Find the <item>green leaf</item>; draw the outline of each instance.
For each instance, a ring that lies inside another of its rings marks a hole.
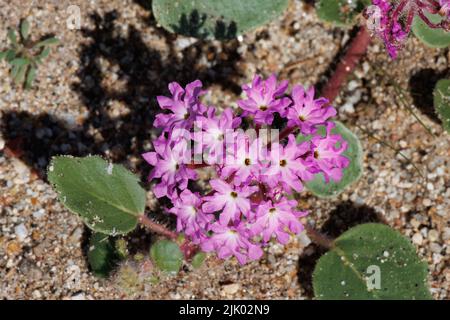
[[[183,255],[178,245],[174,242],[167,240],[161,240],[152,245],[150,251],[150,255],[152,259],[159,268],[164,271],[172,273],[177,273],[180,269],[182,265],[183,261]]]
[[[35,48],[44,47],[46,46],[55,45],[59,43],[59,40],[56,38],[52,37],[39,42],[33,47]]]
[[[0,61],[6,58],[6,57],[8,53],[8,51],[3,51],[5,52],[0,52]]]
[[[5,58],[7,62],[10,62],[15,59],[16,55],[16,51],[11,49],[7,51],[6,56]]]
[[[16,78],[18,73],[20,69],[21,68],[16,65],[12,65],[11,72],[10,74],[13,79],[15,79]]]
[[[20,27],[21,35],[24,40],[27,40],[29,35],[30,27],[30,26],[29,22],[25,19],[23,20],[22,21]]]
[[[436,112],[438,116],[441,120],[444,128],[450,134],[450,79],[442,79],[438,81],[434,90],[434,105]]]
[[[26,58],[17,58],[13,60],[9,63],[18,67],[20,67],[28,65],[30,62],[30,60]]]
[[[136,228],[138,217],[144,212],[146,199],[145,191],[139,184],[137,177],[120,165],[114,165],[97,156],[90,156],[82,158],[77,158],[66,156],[58,156],[53,158],[48,170],[48,178],[57,192],[59,200],[71,211],[80,216],[88,227],[95,231],[111,235],[126,234]]]
[[[35,67],[33,66],[31,66],[28,71],[25,83],[25,88],[27,89],[31,89],[31,88],[36,76],[36,71],[37,71]]]
[[[357,0],[353,1],[343,0],[318,0],[316,7],[316,11],[319,18],[323,21],[333,23],[339,26],[347,26],[355,23],[355,17],[359,14],[370,4],[370,0]]]
[[[450,46],[450,32],[446,32],[443,30],[430,28],[423,20],[416,16],[413,21],[412,30],[416,37],[420,39],[424,43],[430,47],[437,48],[444,48]],[[432,23],[437,23],[441,22],[444,18],[437,14],[433,15],[428,13],[424,13]]]
[[[335,248],[321,257],[316,265],[313,275],[313,286],[316,299],[431,299],[427,284],[427,265],[417,257],[415,247],[411,245],[410,241],[396,231],[385,225],[370,223],[357,226],[347,231],[335,240]]]
[[[112,240],[106,235],[101,233],[93,233],[90,239],[88,255],[88,261],[94,274],[100,277],[107,277],[111,271],[115,266],[118,259]]]
[[[153,0],[152,6],[154,15],[159,24],[169,31],[178,33],[183,35],[201,38],[231,39],[249,30],[253,29],[270,21],[278,16],[287,8],[288,0],[229,0],[225,1],[209,0],[192,0],[188,1],[180,0]]]
[[[17,58],[13,60],[9,63],[13,66],[12,67],[11,75],[16,85],[22,84],[24,82],[26,73],[28,69],[29,63],[30,65],[30,60],[25,58]]]
[[[340,134],[348,144],[348,148],[343,155],[350,159],[350,165],[344,169],[344,175],[340,182],[336,183],[332,181],[326,183],[323,174],[319,174],[311,181],[305,183],[306,188],[319,197],[334,197],[341,193],[349,186],[360,178],[363,170],[363,163],[362,159],[363,153],[361,144],[358,138],[347,128],[342,123],[335,121],[336,126],[332,131],[333,134]],[[300,142],[306,138],[300,135],[299,135],[296,140]],[[319,132],[323,135],[326,133],[323,127]]]
[[[14,80],[16,84],[17,85],[21,84],[24,82],[26,73],[27,73],[28,68],[28,64],[24,65],[18,65],[18,70]]]
[[[13,45],[17,45],[17,36],[15,30],[11,29],[9,29],[7,35],[8,38]]]
[[[201,266],[206,258],[206,254],[203,252],[198,252],[192,259],[191,263],[194,268],[196,269],[200,267],[202,267]]]
[[[45,47],[41,52],[36,58],[36,61],[37,59],[38,63],[41,63],[43,59],[47,58],[48,57],[50,53],[50,49],[49,47]]]

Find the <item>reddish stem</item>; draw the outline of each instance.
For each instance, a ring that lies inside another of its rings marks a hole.
[[[305,225],[305,229],[310,240],[316,244],[321,246],[327,249],[331,249],[334,247],[334,243],[332,239],[331,239],[314,228],[307,223]]]
[[[178,239],[178,234],[153,221],[146,216],[142,214],[139,218],[139,222],[151,231],[158,234],[175,241]],[[186,239],[180,246],[180,250],[182,251],[185,258],[189,260],[193,257],[198,250],[198,246]]]
[[[297,127],[287,127],[289,128],[285,128],[280,134],[279,137],[279,141],[283,140],[285,138],[291,133],[295,131],[295,130],[299,128]]]
[[[170,230],[159,224],[155,222],[154,222],[146,216],[142,214],[139,218],[139,223],[140,223],[149,229],[149,230],[161,235],[170,239],[175,240],[178,238],[178,234],[175,232]]]
[[[207,167],[208,167],[211,165],[204,163],[200,164],[187,164],[186,167],[190,169],[199,169]]]
[[[352,73],[358,63],[365,54],[369,45],[371,41],[371,38],[367,30],[364,26],[361,26],[360,29],[348,48],[348,50],[340,61],[334,73],[325,86],[322,91],[321,96],[325,97],[332,103],[338,95],[341,88],[350,73]]]
[[[185,240],[183,244],[180,247],[180,248],[184,255],[186,259],[186,260],[190,260],[198,251],[199,247],[188,240]]]

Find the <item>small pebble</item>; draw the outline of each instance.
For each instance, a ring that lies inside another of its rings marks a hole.
[[[429,241],[434,242],[438,240],[439,238],[439,233],[435,230],[433,229],[428,232],[428,237]]]
[[[421,233],[415,233],[413,237],[412,238],[413,243],[417,245],[421,245],[423,241],[423,237]]]
[[[235,284],[231,284],[223,286],[223,290],[226,294],[231,295],[235,294],[239,291],[240,287],[240,285],[236,283]]]
[[[39,219],[43,217],[45,214],[45,210],[43,209],[39,209],[41,210],[34,211],[32,214],[35,219]]]
[[[28,235],[28,231],[24,224],[23,223],[15,227],[15,233],[18,240],[22,242],[25,240]]]
[[[80,293],[78,293],[72,296],[71,299],[72,300],[86,300],[85,294],[82,292]]]
[[[442,251],[442,247],[439,244],[435,243],[431,243],[430,246],[431,251],[435,253],[440,253]]]
[[[450,240],[450,227],[445,227],[442,235],[443,240]]]
[[[34,290],[32,293],[33,298],[37,299],[41,299],[42,297],[42,296],[39,290]]]

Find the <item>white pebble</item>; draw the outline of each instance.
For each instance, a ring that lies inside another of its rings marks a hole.
[[[14,228],[16,236],[19,241],[24,241],[28,235],[28,231],[24,224],[23,223],[19,225]]]
[[[412,238],[413,243],[417,245],[421,245],[423,240],[423,237],[421,233],[415,233],[413,237]]]
[[[311,242],[310,238],[307,236],[306,232],[303,232],[298,235],[298,237],[299,243],[305,247],[309,245]]]
[[[32,214],[35,219],[39,219],[43,217],[45,213],[45,210],[43,209],[39,209],[41,210],[38,210],[32,213]]]
[[[448,227],[444,228],[444,230],[442,236],[443,240],[450,240],[450,227]]]
[[[231,284],[223,286],[223,290],[226,294],[231,295],[232,295],[238,292],[240,288],[240,285],[238,284]]]
[[[347,113],[352,114],[355,112],[354,105],[352,103],[348,102],[346,103],[340,108],[343,112]]]
[[[439,238],[439,233],[435,230],[433,229],[428,232],[428,239],[432,242],[434,242],[438,240]]]
[[[355,90],[358,86],[359,88],[359,83],[357,81],[353,80],[349,82],[348,85],[348,90],[351,91]]]
[[[79,293],[74,295],[71,297],[71,300],[86,300],[85,294],[83,293]]]

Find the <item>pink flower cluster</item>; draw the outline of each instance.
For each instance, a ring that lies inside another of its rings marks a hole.
[[[273,240],[286,244],[292,234],[298,234],[304,229],[300,220],[308,213],[298,210],[297,200],[289,200],[292,193],[302,191],[304,182],[311,180],[318,174],[322,174],[326,181],[339,181],[350,161],[343,154],[348,145],[340,136],[331,132],[334,126],[330,119],[337,114],[324,98],[314,99],[314,89],[306,90],[298,85],[294,86],[291,93],[287,94],[288,82],[279,83],[274,75],[265,80],[256,75],[251,84],[243,86],[245,97],[237,103],[241,111],[226,108],[219,115],[216,108],[204,105],[200,100],[202,83],[197,80],[183,88],[175,82],[169,85],[170,97],[158,97],[159,107],[170,112],[157,114],[154,125],[162,130],[161,135],[153,141],[154,151],[143,154],[144,159],[153,167],[149,177],[156,182],[153,191],[158,198],[168,197],[173,205],[168,211],[177,217],[177,231],[182,232],[205,252],[215,251],[221,259],[236,257],[241,264],[262,257],[262,247]],[[262,130],[273,124],[275,116],[284,119],[285,125],[278,139],[263,139]],[[209,181],[210,190],[199,192],[196,170],[209,170],[216,176]],[[244,123],[249,124],[257,134],[253,137],[239,128]],[[304,142],[297,142],[294,134],[295,130],[311,139]],[[200,150],[200,163],[193,161]],[[317,129],[321,126],[325,128],[321,134]]]
[[[390,56],[395,59],[397,57],[399,49],[401,49],[407,39],[410,32],[413,20],[419,18],[425,22],[430,28],[439,29],[450,31],[450,0],[372,0],[373,5],[366,10],[366,15],[368,19],[368,28],[384,41],[387,50]],[[442,21],[438,23],[434,23],[428,18],[427,14],[438,14],[443,17]]]

